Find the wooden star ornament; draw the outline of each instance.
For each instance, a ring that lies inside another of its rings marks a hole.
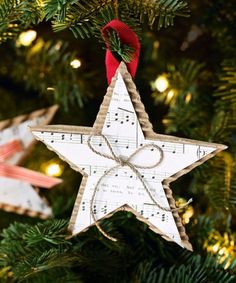
[[[128,210],[135,214],[138,219],[148,224],[151,229],[159,234],[168,241],[174,241],[183,248],[192,249],[175,205],[169,183],[186,173],[227,147],[220,144],[203,142],[156,134],[153,129],[135,86],[125,64],[122,61],[107,91],[93,127],[83,127],[58,125],[54,126],[34,127],[30,128],[34,136],[46,144],[48,148],[54,151],[64,160],[70,164],[73,169],[82,173],[83,177],[70,222],[70,228],[73,235],[83,231],[95,223],[93,215],[98,220],[108,216],[119,210]]]

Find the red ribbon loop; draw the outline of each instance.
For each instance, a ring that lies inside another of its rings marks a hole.
[[[122,43],[126,44],[133,48],[134,48],[134,53],[132,61],[130,63],[126,63],[128,69],[132,77],[134,78],[135,76],[138,64],[140,52],[140,44],[137,36],[134,31],[121,21],[114,19],[116,20],[113,20],[103,27],[101,31],[103,38],[106,43],[107,48],[106,55],[106,60],[105,58],[107,77],[108,83],[110,84],[113,76],[115,75],[116,71],[119,66],[120,62],[114,57],[112,53],[109,49],[109,44],[107,41],[107,32],[113,30],[117,32]]]

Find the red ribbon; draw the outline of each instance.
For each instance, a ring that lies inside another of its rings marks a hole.
[[[14,140],[6,144],[0,145],[0,162],[2,162],[6,160],[12,156],[16,153],[22,150],[22,143],[18,140]]]
[[[121,42],[128,45],[134,49],[133,59],[130,63],[126,63],[128,69],[132,77],[134,78],[135,76],[138,64],[140,52],[140,44],[137,36],[134,31],[121,21],[114,19],[116,20],[113,20],[103,27],[101,31],[103,38],[106,43],[107,48],[106,55],[106,60],[105,58],[107,77],[108,83],[110,84],[113,76],[115,75],[116,71],[119,66],[120,62],[114,57],[112,53],[109,49],[109,43],[107,40],[107,32],[112,31],[110,30],[115,30],[119,36]]]
[[[62,181],[61,179],[47,176],[43,174],[32,170],[17,166],[13,165],[9,165],[1,162],[0,165],[0,176],[2,176],[26,182],[34,186],[37,186],[45,188],[50,188],[56,185],[61,183]]]
[[[6,144],[0,146],[0,176],[5,177],[11,178],[26,182],[32,185],[41,187],[46,188],[50,188],[62,182],[62,180],[58,178],[49,177],[41,173],[32,170],[17,166],[7,164],[5,161],[16,153],[23,150],[21,142],[18,140],[14,140]]]

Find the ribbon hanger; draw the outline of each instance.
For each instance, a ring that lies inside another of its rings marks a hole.
[[[131,62],[127,63],[126,64],[129,71],[132,77],[134,78],[136,73],[139,60],[140,50],[140,43],[138,38],[136,34],[131,28],[121,21],[116,19],[114,19],[102,28],[101,32],[107,48],[106,52],[106,56],[105,60],[107,77],[108,84],[110,84],[112,79],[116,72],[117,68],[118,68],[120,63],[115,57],[112,53],[110,49],[110,45],[108,39],[108,33],[113,30],[117,33],[122,43],[128,45],[135,50]]]

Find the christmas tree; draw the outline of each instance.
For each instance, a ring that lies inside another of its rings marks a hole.
[[[41,193],[53,208],[53,217],[47,220],[0,210],[1,239],[0,248],[0,282],[69,282],[169,283],[236,282],[235,260],[236,172],[235,161],[236,139],[235,135],[236,115],[236,40],[234,35],[236,26],[236,3],[231,0],[224,3],[219,0],[214,1],[156,0],[121,0],[117,1],[107,0],[0,0],[0,91],[2,102],[0,106],[0,119],[5,120],[56,104],[60,105],[52,124],[82,125],[91,127],[95,120],[107,86],[104,58],[107,44],[118,61],[131,62],[134,51],[132,47],[124,43],[115,31],[109,32],[105,39],[100,30],[113,19],[118,19],[130,27],[137,35],[141,43],[139,66],[134,80],[155,131],[160,134],[168,134],[190,139],[223,144],[228,148],[171,184],[174,197],[180,207],[191,197],[194,202],[179,212],[193,248],[193,252],[183,249],[173,242],[168,242],[150,229],[147,224],[138,220],[132,212],[120,211],[100,223],[103,230],[117,238],[116,242],[110,241],[94,226],[74,237],[68,232],[68,225],[82,176],[39,142],[24,160],[23,167],[52,176],[60,176],[64,182],[49,191],[42,188]]]

